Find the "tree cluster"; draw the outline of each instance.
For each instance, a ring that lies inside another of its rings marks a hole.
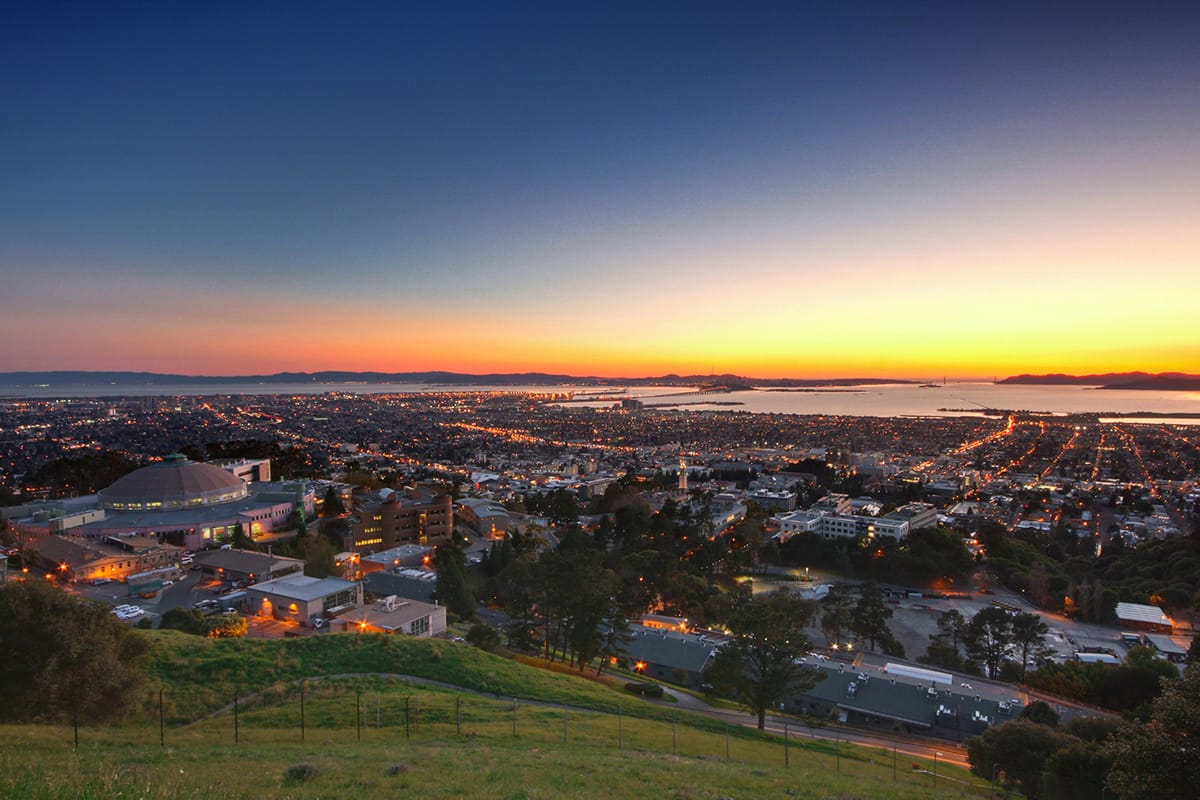
[[[1017,790],[1032,800],[1081,800],[1101,797],[1105,776],[1112,762],[1112,755],[1106,743],[1119,724],[1115,721],[1096,718],[1079,719],[1059,729],[1052,711],[1043,723],[1026,716],[990,729],[969,741],[966,748],[973,773],[986,779],[997,778],[998,782]]]
[[[11,722],[76,720],[86,722],[119,718],[131,711],[141,698],[143,676],[140,667],[148,648],[144,637],[116,619],[103,606],[85,602],[38,581],[15,581],[0,587],[0,651],[6,655],[0,662],[0,720]]]
[[[1156,658],[1153,649],[1146,647],[1135,647],[1129,651],[1122,665],[1072,662],[1047,664],[1027,675],[1025,680],[1032,687],[1092,705],[1145,717],[1153,700],[1159,696],[1163,679],[1177,676],[1177,670],[1169,663]]]
[[[873,581],[868,581],[855,588],[848,584],[840,583],[833,584],[821,601],[821,612],[819,623],[827,642],[836,647],[842,647],[846,635],[853,634],[872,651],[878,648],[891,655],[904,656],[904,648],[891,632],[888,621],[893,615],[893,610],[885,601],[881,587]]]
[[[529,649],[540,649],[548,661],[562,660],[581,670],[595,659],[605,660],[623,650],[621,637],[627,629],[617,598],[620,583],[615,573],[604,565],[604,555],[590,538],[578,531],[568,531],[557,548],[540,550],[528,547],[511,553],[511,559],[496,575],[495,585],[510,619],[508,636],[511,646]],[[493,561],[506,556],[492,555]]]
[[[241,638],[247,634],[247,624],[245,618],[235,614],[224,614],[206,615],[198,610],[179,607],[172,609],[164,613],[159,623],[159,629],[178,630],[185,633],[212,638]]]
[[[973,772],[986,779],[996,777],[1034,800],[1082,800],[1106,796],[1127,800],[1192,800],[1200,783],[1200,674],[1200,665],[1190,663],[1181,677],[1162,680],[1162,692],[1152,703],[1151,713],[1145,722],[1092,717],[1077,719],[1059,728],[1054,713],[1028,716],[990,729],[968,743],[968,756]]]
[[[120,454],[108,450],[72,457],[61,457],[41,466],[23,479],[26,487],[38,487],[49,492],[50,497],[65,497],[91,494],[110,485],[120,478],[138,468],[138,464]]]
[[[451,542],[436,548],[436,597],[450,612],[462,620],[469,621],[475,617],[476,609],[476,597],[465,570],[463,552]]]
[[[888,582],[920,585],[939,579],[959,580],[966,577],[975,565],[958,532],[933,528],[923,528],[911,532],[904,541],[898,542],[885,538],[870,541],[830,540],[813,533],[803,533],[792,536],[779,547],[780,556],[784,564],[826,569],[848,576]]]
[[[939,632],[931,635],[927,653],[918,659],[922,662],[951,669],[984,674],[992,678],[1001,677],[1003,668],[1011,662],[1013,679],[1024,680],[1028,667],[1045,661],[1051,652],[1044,642],[1049,628],[1038,615],[1024,612],[1014,613],[1000,607],[987,607],[979,611],[969,621],[954,609],[942,613],[937,621]]]
[[[1009,531],[995,524],[980,525],[977,537],[988,553],[987,566],[1005,586],[1022,592],[1041,607],[1092,622],[1109,622],[1115,619],[1115,607],[1119,601],[1158,605],[1171,614],[1200,609],[1200,538],[1179,536],[1127,548],[1117,536],[1106,541],[1101,555],[1097,559],[1091,538],[1082,539],[1068,526],[1062,526],[1049,533],[1027,530]]]
[[[1156,800],[1183,800],[1195,797],[1200,783],[1200,664],[1192,663],[1186,668],[1182,677],[1165,682],[1162,694],[1154,702],[1150,719],[1146,724],[1126,723],[1117,733],[1112,740],[1113,767],[1108,776],[1108,785],[1122,798],[1152,797]]]

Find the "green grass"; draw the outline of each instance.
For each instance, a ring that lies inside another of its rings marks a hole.
[[[891,752],[794,736],[786,750],[781,739],[714,718],[651,704],[606,685],[521,664],[453,641],[347,634],[279,640],[208,640],[164,630],[152,633],[147,701],[135,718],[119,726],[81,729],[79,750],[73,749],[71,728],[29,725],[0,727],[0,797],[27,800],[116,797],[167,800],[214,797],[255,798],[425,797],[672,799],[779,797],[900,800],[932,796],[932,775],[911,770],[915,759],[901,756],[894,780]],[[983,797],[988,788],[963,770],[941,764],[938,797]],[[471,693],[400,679],[394,675],[413,675],[471,689]],[[165,706],[164,747],[159,743],[158,700],[160,688]],[[240,698],[236,717],[230,707],[235,690]],[[543,706],[534,701],[568,705],[568,709]]]
[[[326,676],[366,673],[405,675],[434,680],[498,697],[534,700],[660,719],[670,718],[671,710],[650,705],[607,684],[537,668],[479,650],[468,644],[439,639],[347,633],[288,639],[206,639],[173,631],[144,632],[152,644],[148,667],[149,689],[142,717],[157,716],[158,690],[162,688],[168,722],[194,721],[231,703],[235,693],[242,697],[263,692],[270,698],[292,694],[302,680]]]
[[[243,718],[239,744],[234,744],[231,720],[225,717],[168,732],[161,748],[155,726],[127,726],[114,731],[82,730],[79,751],[72,750],[70,728],[43,726],[0,726],[6,745],[0,759],[0,796],[14,800],[54,800],[125,797],[158,800],[197,798],[364,798],[406,796],[429,798],[638,798],[752,798],[775,797],[902,800],[932,797],[983,797],[986,786],[963,789],[944,780],[934,796],[931,776],[911,773],[906,758],[893,783],[889,759],[854,757],[845,746],[839,762],[831,752],[797,746],[789,749],[790,766],[784,766],[782,746],[758,741],[732,741],[731,761],[725,760],[723,740],[681,724],[675,730],[676,755],[671,753],[671,725],[651,720],[626,721],[622,748],[616,746],[615,720],[602,714],[585,723],[569,717],[567,742],[562,742],[556,712],[528,710],[517,737],[498,730],[477,730],[478,719],[466,724],[462,736],[452,733],[452,722],[422,723],[409,740],[399,728],[364,728],[359,735],[354,726],[307,728],[302,742],[297,729],[258,727],[266,719]],[[421,697],[432,709],[434,696]]]

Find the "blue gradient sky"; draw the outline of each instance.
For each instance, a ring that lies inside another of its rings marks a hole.
[[[1200,370],[1200,335],[1192,319],[1200,287],[1200,9],[1197,3],[1070,3],[706,4],[107,3],[8,3],[0,8],[0,262],[5,289],[0,312],[0,369],[137,369],[214,374],[327,369],[539,370],[634,375],[716,370],[758,375],[989,376],[1023,371]]]

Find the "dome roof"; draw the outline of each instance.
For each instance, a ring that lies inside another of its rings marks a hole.
[[[161,462],[141,468],[121,478],[98,493],[103,507],[112,510],[167,510],[219,504],[243,498],[247,495],[247,483],[229,472],[213,465],[191,461],[184,456],[176,454],[167,457]]]

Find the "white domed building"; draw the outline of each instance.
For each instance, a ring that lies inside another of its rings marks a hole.
[[[123,477],[97,494],[101,507],[109,511],[176,511],[184,509],[216,506],[246,498],[250,492],[247,483],[229,471],[206,463],[189,461],[184,455],[169,455],[158,463],[141,468]]]
[[[252,539],[282,527],[297,508],[303,510],[307,519],[314,515],[314,490],[307,481],[248,481],[239,476],[247,462],[218,465],[192,461],[177,454],[131,472],[93,496],[43,502],[26,507],[32,516],[9,521],[16,532],[32,540],[49,535],[66,535],[86,537],[147,536],[194,551],[231,540],[238,529]]]

